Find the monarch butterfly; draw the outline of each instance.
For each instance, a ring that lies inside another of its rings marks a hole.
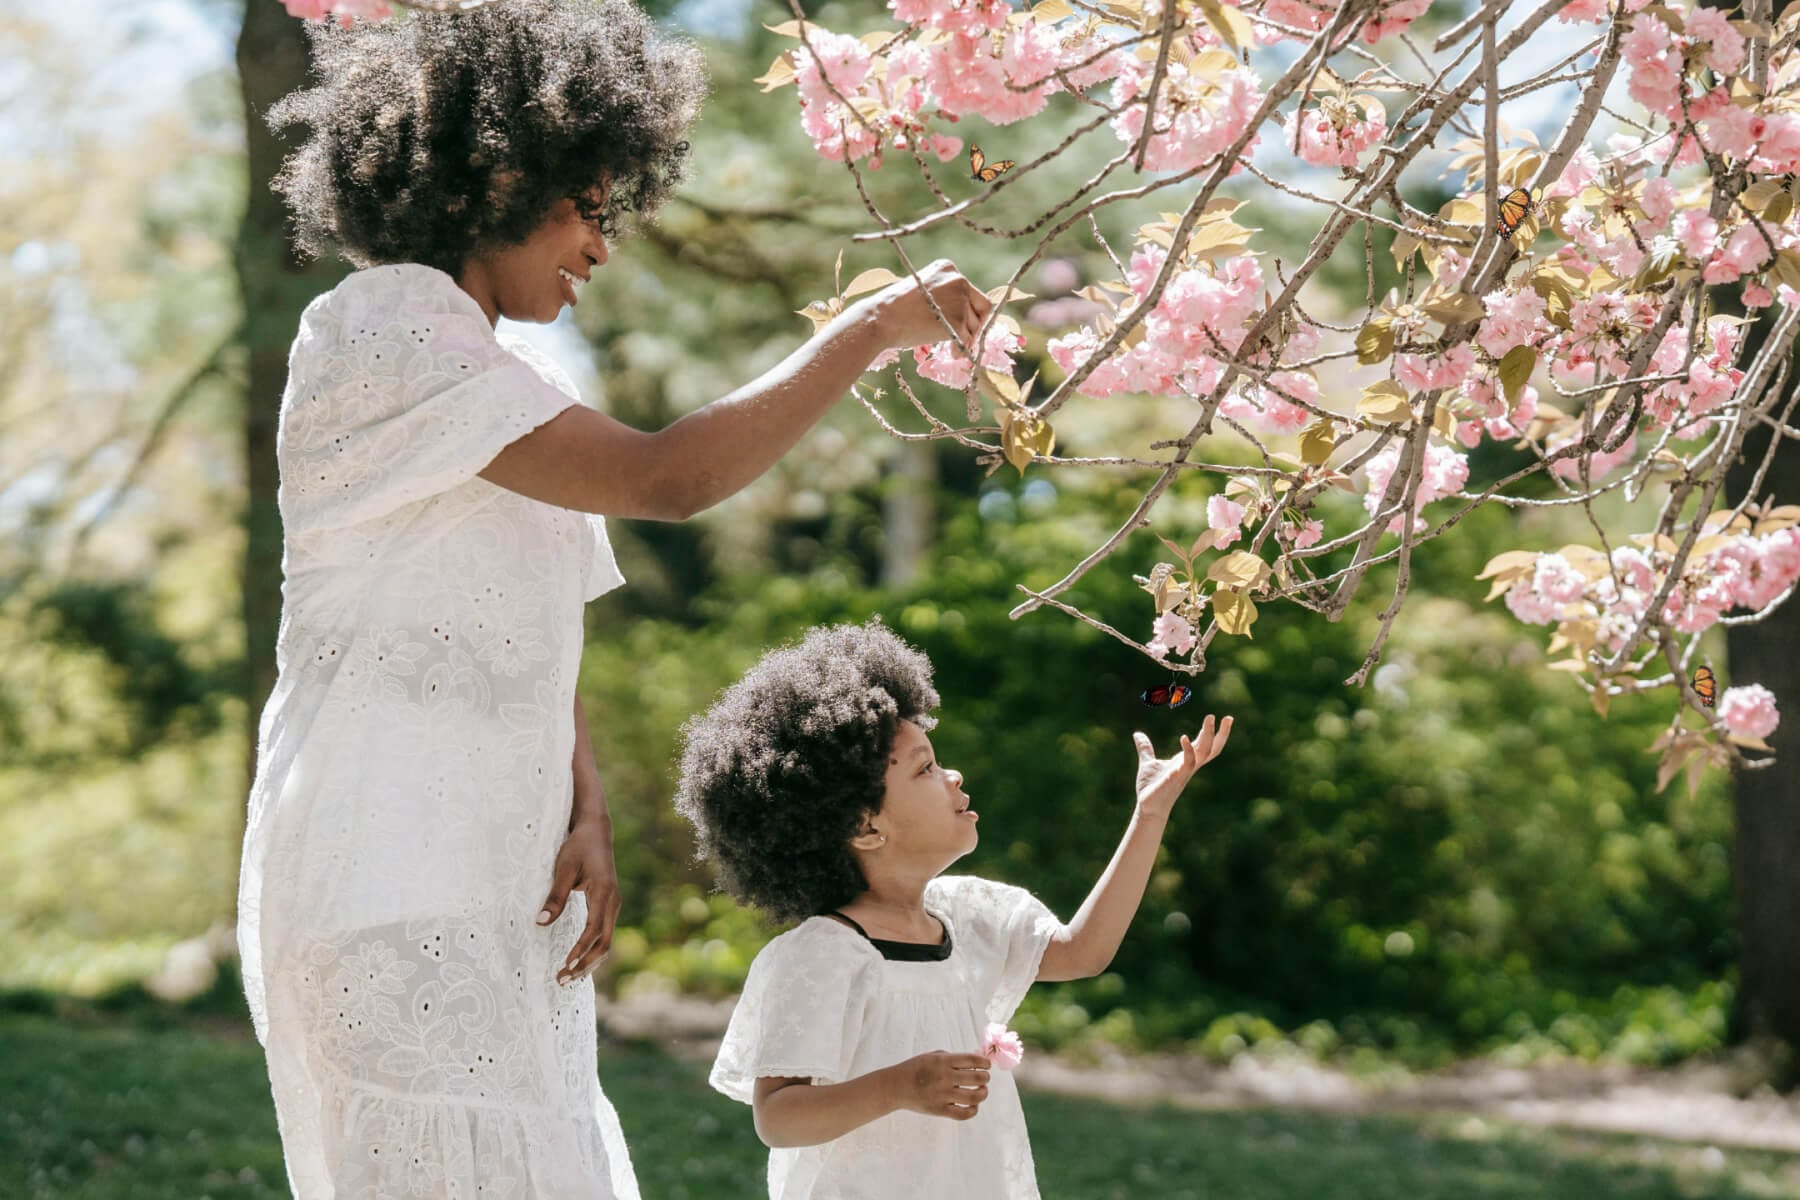
[[[1714,674],[1710,667],[1703,665],[1696,668],[1692,683],[1694,689],[1701,697],[1706,708],[1714,707],[1717,687]]]
[[[984,154],[978,146],[972,143],[970,149],[971,178],[984,183],[990,183],[1002,173],[1015,165],[1014,160],[1002,160],[988,167]]]
[[[1524,188],[1514,188],[1505,195],[1499,203],[1495,224],[1496,231],[1503,237],[1511,237],[1530,215],[1535,205],[1532,194]]]
[[[1147,706],[1165,706],[1173,709],[1186,703],[1191,696],[1191,686],[1175,683],[1157,685],[1145,690],[1141,695],[1141,699]]]

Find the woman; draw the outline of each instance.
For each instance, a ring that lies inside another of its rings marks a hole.
[[[637,1188],[617,1120],[596,1079],[591,971],[608,947],[618,906],[607,808],[576,690],[584,602],[619,584],[603,516],[679,521],[733,494],[774,464],[884,350],[939,340],[950,326],[970,338],[992,305],[947,263],[856,303],[769,373],[659,432],[638,432],[580,404],[566,377],[522,343],[498,341],[496,319],[551,321],[606,258],[618,214],[651,215],[683,175],[687,131],[706,87],[698,51],[661,35],[628,1],[510,0],[473,12],[314,34],[319,83],[282,101],[269,116],[312,131],[278,178],[308,251],[337,250],[361,269],[307,307],[293,349],[278,438],[285,545],[277,683],[263,713],[240,887],[239,939],[251,1012],[267,1055],[292,1189],[299,1200],[358,1197],[636,1197]]]

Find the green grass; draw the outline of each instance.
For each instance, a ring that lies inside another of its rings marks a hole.
[[[1355,1118],[1263,1111],[1200,1114],[1027,1092],[1025,1105],[1045,1200],[1119,1198],[1269,1200],[1584,1200],[1800,1196],[1800,1156],[1748,1151],[1709,1156],[1704,1148],[1646,1139],[1526,1129],[1454,1114],[1424,1119]],[[216,1200],[287,1195],[260,1049],[235,1018],[173,1021],[79,1010],[59,1021],[38,1014],[0,1014],[0,1195],[12,1200],[127,1198],[131,1200]],[[649,1048],[615,1048],[601,1062],[602,1081],[621,1114],[646,1200],[725,1200],[760,1196],[765,1152],[752,1133],[748,1110],[707,1088],[704,1063],[676,1060]]]

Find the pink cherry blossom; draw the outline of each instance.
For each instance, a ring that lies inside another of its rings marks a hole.
[[[995,1067],[1004,1070],[1012,1070],[1018,1066],[1023,1056],[1023,1046],[1019,1034],[998,1023],[988,1023],[985,1029],[982,1052]]]
[[[1586,579],[1562,554],[1553,552],[1539,555],[1532,579],[1532,588],[1547,600],[1561,604],[1573,603],[1581,600],[1587,585]]]
[[[1208,526],[1217,534],[1214,540],[1215,547],[1224,548],[1237,541],[1241,533],[1241,525],[1246,511],[1244,505],[1219,495],[1208,498],[1207,509]]]
[[[1187,654],[1192,647],[1195,639],[1192,624],[1177,613],[1169,612],[1158,617],[1153,624],[1153,638],[1146,648],[1158,658],[1165,658],[1168,653]]]
[[[1446,446],[1432,444],[1427,446],[1423,470],[1419,480],[1413,510],[1413,530],[1418,533],[1425,528],[1425,522],[1418,514],[1425,504],[1460,490],[1467,480],[1469,467],[1466,456]],[[1401,445],[1391,444],[1364,465],[1369,487],[1363,497],[1364,507],[1371,517],[1375,516],[1397,465]],[[1388,532],[1400,532],[1400,515],[1394,515],[1386,527]]]
[[[913,351],[916,365],[921,376],[949,387],[960,389],[968,385],[972,372],[972,363],[950,338],[930,345],[915,347]],[[1013,364],[1012,356],[1024,347],[1024,338],[1002,329],[989,329],[982,350],[982,364],[986,368],[1008,374],[1012,374]]]
[[[1509,610],[1521,621],[1530,624],[1548,624],[1562,618],[1562,606],[1544,598],[1534,590],[1529,579],[1522,578],[1515,581],[1504,594],[1504,600]]]
[[[1718,700],[1718,712],[1721,721],[1731,733],[1764,740],[1776,730],[1780,720],[1775,695],[1759,683],[1726,688]]]
[[[1685,11],[1685,38],[1691,44],[1702,44],[1708,46],[1701,60],[1721,75],[1732,75],[1743,65],[1745,57],[1745,39],[1732,25],[1726,11],[1695,6]]]

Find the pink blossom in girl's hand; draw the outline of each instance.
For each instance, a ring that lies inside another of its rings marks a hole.
[[[1017,1033],[998,1023],[989,1023],[986,1027],[982,1052],[999,1069],[1012,1070],[1021,1062],[1023,1054],[1022,1042]]]
[[[1215,546],[1221,548],[1231,545],[1239,538],[1245,510],[1244,505],[1221,496],[1216,495],[1209,498],[1207,506],[1208,526],[1218,535],[1215,539]]]
[[[1759,683],[1727,688],[1718,701],[1719,717],[1729,731],[1736,734],[1763,739],[1772,734],[1780,722],[1775,696]]]
[[[1178,654],[1185,654],[1191,649],[1194,642],[1194,633],[1191,623],[1178,614],[1171,612],[1158,616],[1153,626],[1153,639],[1147,646],[1148,651],[1160,660],[1171,651]]]

